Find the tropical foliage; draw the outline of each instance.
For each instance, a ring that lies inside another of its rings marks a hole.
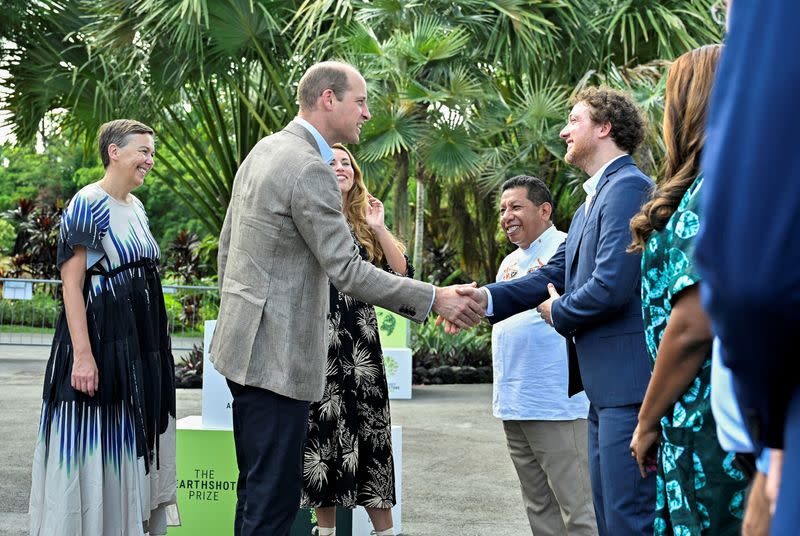
[[[711,0],[371,0],[180,0],[95,0],[38,0],[34,2],[0,0],[0,7],[8,17],[0,32],[3,45],[0,68],[8,71],[2,105],[18,141],[27,142],[46,132],[65,132],[88,149],[100,122],[127,115],[152,123],[158,133],[159,162],[154,172],[212,236],[218,234],[238,165],[259,138],[282,127],[295,113],[294,90],[300,74],[317,59],[340,57],[359,66],[369,83],[373,116],[355,153],[363,166],[370,189],[385,201],[396,233],[411,244],[418,275],[484,282],[493,278],[499,260],[508,249],[497,226],[496,191],[503,180],[517,173],[537,174],[551,186],[557,206],[557,225],[564,229],[581,195],[573,195],[582,176],[565,165],[558,133],[569,108],[569,97],[586,84],[604,83],[632,91],[652,123],[647,146],[637,158],[654,175],[664,153],[657,136],[663,99],[663,70],[667,61],[691,47],[720,40],[721,28],[709,11]]]

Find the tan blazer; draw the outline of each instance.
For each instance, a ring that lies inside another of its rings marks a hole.
[[[259,141],[238,170],[219,242],[220,311],[210,351],[215,368],[233,382],[263,388],[297,400],[318,401],[323,393],[327,352],[329,297],[329,279],[340,291],[360,300],[378,305],[419,322],[423,321],[432,303],[433,285],[389,274],[361,259],[341,210],[341,194],[332,168],[322,160],[315,138],[301,125],[294,120],[285,129]]]

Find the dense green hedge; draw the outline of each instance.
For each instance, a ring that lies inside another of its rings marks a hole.
[[[34,292],[32,300],[16,300],[0,299],[0,325],[12,325],[34,327],[54,328],[61,309],[61,301],[44,292]],[[216,293],[198,293],[196,299],[192,300],[185,295],[165,294],[164,298],[168,319],[175,332],[202,332],[204,320],[216,319],[219,307]]]
[[[35,293],[32,300],[16,300],[0,299],[0,325],[14,325],[34,327],[44,327],[51,328],[55,327],[61,307],[60,301],[45,293]]]
[[[447,335],[441,326],[436,326],[435,320],[432,316],[428,321],[420,325],[412,325],[411,339],[414,367],[421,366],[428,368],[443,366],[454,366],[461,367],[465,366],[478,367],[491,365],[491,328],[488,323],[483,322],[471,330],[462,331],[455,335]]]

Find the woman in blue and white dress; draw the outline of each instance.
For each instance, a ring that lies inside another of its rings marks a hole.
[[[150,231],[142,203],[129,192],[140,185],[153,165],[154,150],[153,129],[133,120],[117,120],[102,125],[99,135],[100,153],[106,172],[99,182],[86,186],[74,196],[61,221],[57,261],[63,283],[64,308],[58,322],[45,375],[39,433],[33,461],[30,504],[31,534],[53,536],[166,534],[167,524],[178,524],[176,500],[174,366],[157,264],[161,252]]]

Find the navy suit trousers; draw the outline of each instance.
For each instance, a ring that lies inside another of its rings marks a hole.
[[[771,535],[776,536],[781,536],[797,534],[800,530],[800,480],[797,475],[800,475],[800,388],[795,388],[788,408],[784,431],[784,457],[779,494],[776,510],[771,526]]]
[[[593,499],[597,523],[600,536],[645,535],[653,534],[656,497],[656,476],[653,472],[643,479],[636,463],[630,453],[630,441],[638,421],[639,404],[616,407],[600,408],[591,403],[588,418],[588,443],[589,466]]]
[[[302,485],[302,456],[307,430],[309,402],[292,399],[261,388],[240,385],[228,380],[228,385],[233,397],[233,430],[239,474],[237,486],[237,500],[234,536],[288,536],[298,510]]]

